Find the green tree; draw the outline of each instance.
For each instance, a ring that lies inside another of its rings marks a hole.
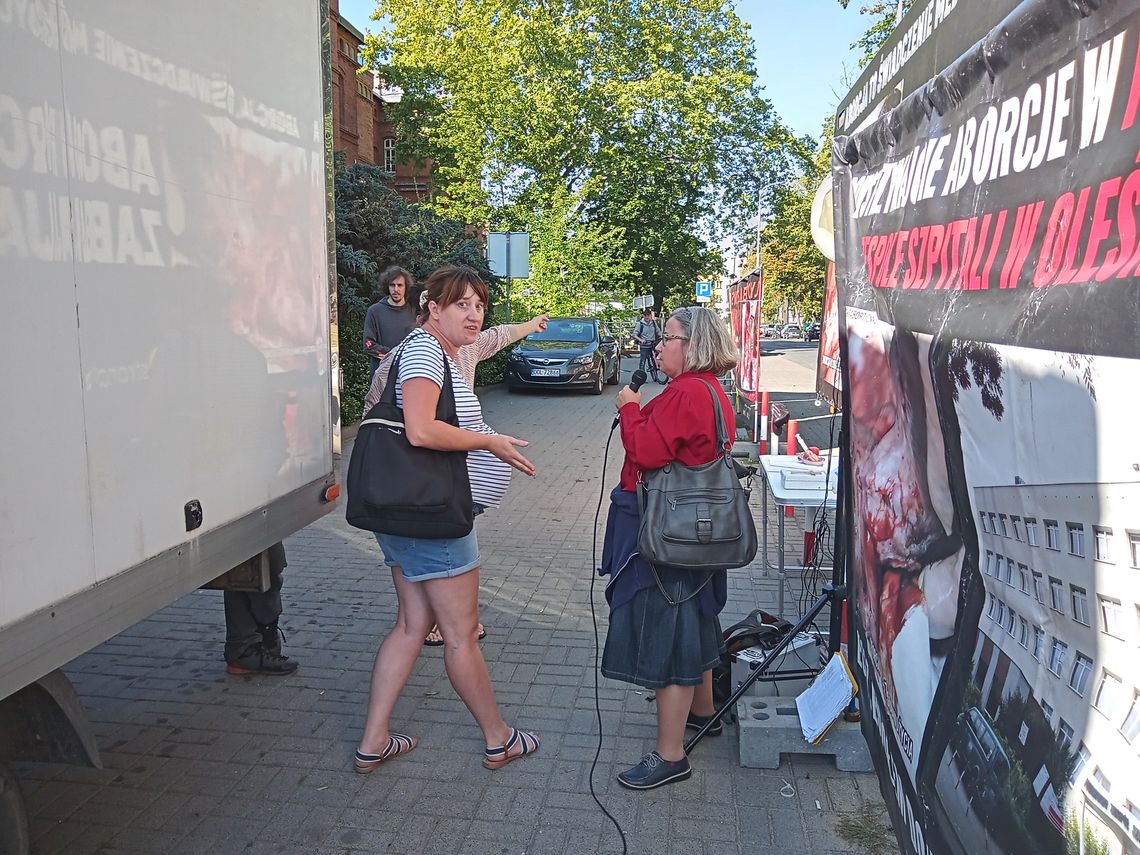
[[[605,235],[607,257],[630,260],[631,288],[650,290],[660,298],[685,291],[716,256],[705,245],[718,220],[736,215],[739,200],[781,169],[777,121],[754,76],[751,38],[727,0],[568,0],[555,4],[494,0],[441,4],[427,0],[379,0],[378,9],[391,25],[368,41],[364,56],[405,93],[392,112],[406,156],[432,161],[436,208],[469,222],[497,227],[524,212],[548,225],[561,219],[567,228],[557,240],[562,260],[598,249],[598,235]],[[566,197],[575,201],[573,211],[561,208]]]
[[[419,280],[444,263],[463,263],[477,269],[495,294],[499,283],[489,272],[479,242],[460,221],[441,217],[422,204],[409,204],[386,183],[390,176],[378,167],[362,164],[345,165],[339,154],[335,159],[335,211],[339,320],[339,352],[343,379],[342,398],[346,423],[355,419],[366,392],[371,362],[362,349],[362,321],[369,305],[381,295],[375,294],[378,272],[393,263],[405,267]],[[498,380],[493,368],[480,374],[485,383]],[[494,321],[488,312],[487,324]]]
[[[546,312],[552,315],[581,315],[589,302],[630,302],[633,295],[633,270],[630,251],[626,250],[621,229],[582,219],[579,213],[578,199],[565,190],[559,190],[552,194],[548,208],[523,216],[519,225],[531,235],[531,277],[518,283],[512,291],[512,317],[517,318]]]
[[[860,67],[866,66],[889,38],[896,25],[898,2],[878,2],[860,6],[860,14],[867,15],[873,20],[867,31],[850,46],[861,51]],[[901,0],[904,14],[914,5],[914,0]],[[851,0],[838,0],[841,6],[846,9]]]
[[[827,260],[815,244],[811,232],[811,208],[816,191],[830,171],[831,119],[825,123],[822,139],[813,152],[805,152],[807,141],[798,141],[800,171],[798,177],[775,188],[772,195],[771,216],[762,234],[760,257],[764,273],[764,312],[771,320],[777,308],[785,302],[805,318],[816,317],[821,310],[826,273]]]

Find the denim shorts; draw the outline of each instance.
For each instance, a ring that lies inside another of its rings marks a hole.
[[[474,527],[465,537],[450,539],[412,538],[375,532],[376,539],[390,568],[398,566],[405,581],[412,582],[458,576],[477,568],[480,562],[476,532]],[[476,516],[483,512],[484,508],[476,503],[474,510]]]

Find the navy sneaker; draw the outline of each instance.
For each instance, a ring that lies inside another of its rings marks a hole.
[[[713,716],[700,716],[694,713],[690,712],[687,718],[686,724],[686,728],[692,730],[699,731]],[[723,720],[718,720],[706,733],[707,736],[718,736],[722,734],[723,730]]]
[[[676,762],[666,761],[654,750],[645,756],[638,764],[618,775],[617,780],[622,786],[633,789],[645,790],[688,779],[692,773],[687,756]]]

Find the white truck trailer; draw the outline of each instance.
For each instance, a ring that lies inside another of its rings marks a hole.
[[[0,0],[0,501],[0,760],[99,761],[81,704],[59,667],[113,635],[267,549],[334,507],[339,450],[335,275],[332,269],[331,141],[328,0],[202,0],[193,4]],[[21,851],[27,844],[18,789],[11,775],[0,771],[0,851]]]

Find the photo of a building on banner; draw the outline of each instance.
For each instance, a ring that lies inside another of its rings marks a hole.
[[[1136,363],[1130,360],[1002,347],[994,349],[995,383],[960,391],[957,409],[963,428],[964,465],[969,484],[984,600],[957,717],[936,779],[942,812],[955,824],[963,852],[994,843],[1013,853],[1025,839],[1036,841],[1032,851],[1063,851],[1066,826],[1071,837],[1079,822],[1112,853],[1128,853],[1140,850],[1140,664],[1135,652],[1140,636],[1140,498],[1131,400],[1119,393]],[[969,427],[996,409],[1003,418],[977,434]]]

